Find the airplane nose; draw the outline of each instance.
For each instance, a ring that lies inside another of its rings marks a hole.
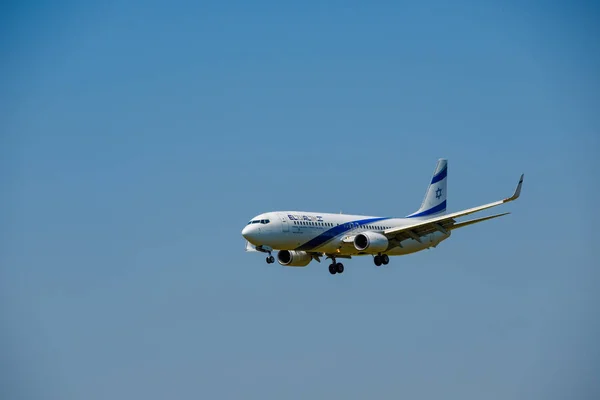
[[[251,225],[246,225],[248,226],[244,227],[241,233],[244,238],[250,242],[254,244],[258,236],[259,230],[255,226]]]
[[[241,234],[244,238],[248,239],[248,237],[247,237],[251,229],[249,225],[246,225],[241,232]]]

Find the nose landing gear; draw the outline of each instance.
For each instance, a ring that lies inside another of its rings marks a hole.
[[[271,264],[275,262],[275,258],[272,255],[271,251],[268,251],[269,256],[266,257],[266,260],[267,264]]]
[[[266,262],[269,264],[271,264],[275,262],[275,258],[272,255],[272,251],[273,249],[267,246],[260,245],[255,247],[255,250],[265,253],[266,253],[270,254],[266,257]]]

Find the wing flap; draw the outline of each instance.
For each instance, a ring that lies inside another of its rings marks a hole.
[[[384,235],[391,239],[395,239],[399,241],[412,238],[415,239],[432,233],[438,231],[445,233],[450,230],[451,230],[456,221],[450,217],[445,220],[436,222],[426,221],[409,227],[395,228],[384,232]]]

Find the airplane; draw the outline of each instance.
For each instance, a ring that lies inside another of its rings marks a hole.
[[[409,254],[435,247],[443,241],[449,238],[454,230],[509,214],[509,212],[458,222],[458,218],[513,201],[520,196],[524,175],[522,175],[512,196],[501,200],[456,212],[446,214],[447,196],[448,163],[447,159],[442,158],[437,161],[432,178],[427,188],[425,196],[419,209],[403,218],[294,211],[274,211],[261,214],[251,219],[243,229],[241,233],[246,240],[246,251],[267,253],[266,262],[270,264],[276,262],[272,252],[277,250],[277,260],[280,265],[291,267],[306,267],[313,259],[321,263],[321,256],[332,261],[328,268],[331,275],[344,273],[344,266],[338,259],[350,259],[355,256],[372,256],[374,264],[378,266],[389,264],[389,257]]]

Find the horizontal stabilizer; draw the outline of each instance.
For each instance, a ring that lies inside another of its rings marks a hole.
[[[244,249],[248,252],[258,252],[269,253],[273,251],[273,250],[274,249],[269,246],[259,245],[261,246],[255,246],[250,243],[251,242],[246,241],[246,249]]]
[[[250,252],[258,252],[258,251],[255,246],[250,243],[251,242],[246,241],[246,244],[245,251]]]
[[[507,212],[503,213],[485,217],[475,219],[458,223],[457,223],[453,225],[448,229],[452,230],[460,228],[484,221],[489,220],[500,217],[511,213]]]

